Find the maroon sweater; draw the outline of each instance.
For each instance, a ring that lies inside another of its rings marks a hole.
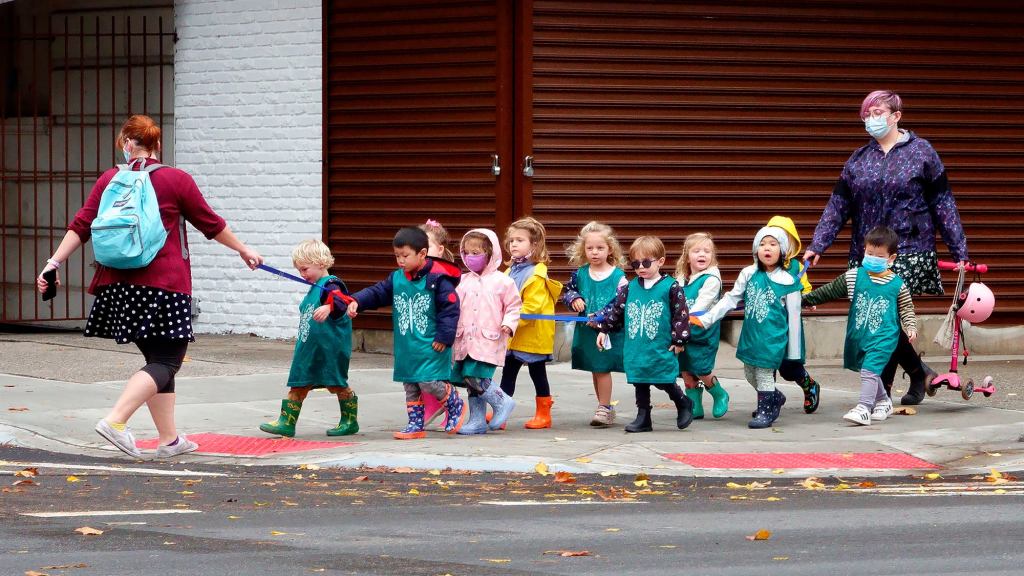
[[[166,166],[151,173],[151,180],[155,190],[164,227],[169,231],[166,243],[147,267],[128,270],[114,269],[96,264],[96,271],[88,291],[92,295],[103,286],[118,283],[146,286],[191,295],[192,285],[190,262],[186,256],[188,245],[187,239],[179,232],[182,216],[210,240],[226,228],[226,223],[208,204],[190,175],[174,167]],[[83,242],[87,242],[91,236],[91,223],[96,218],[102,192],[118,170],[114,168],[103,173],[93,187],[87,199],[67,229],[76,232]],[[157,162],[148,158],[147,165]]]

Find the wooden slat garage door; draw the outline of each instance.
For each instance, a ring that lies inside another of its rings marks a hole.
[[[497,50],[498,44],[510,46],[511,11],[505,2],[452,1],[436,2],[367,2],[343,0],[325,6],[325,134],[328,163],[325,180],[325,235],[338,260],[338,269],[353,290],[382,279],[395,265],[390,242],[397,227],[422,223],[429,217],[441,221],[456,237],[472,226],[494,226],[505,223],[511,214],[511,138],[507,135],[511,112],[511,90],[499,90],[500,79],[511,79],[511,52]],[[506,164],[504,178],[492,175],[491,164],[495,152]],[[370,318],[370,325],[385,325]]]
[[[943,158],[960,208],[973,257],[994,266],[986,281],[998,295],[997,321],[1024,320],[1024,261],[1019,254],[1024,216],[1021,199],[1024,179],[1024,18],[1019,2],[749,2],[580,2],[535,0],[532,15],[532,151],[536,171],[526,208],[549,225],[555,246],[568,241],[581,224],[594,217],[615,225],[626,243],[643,232],[661,234],[675,259],[685,234],[700,230],[713,232],[722,251],[727,284],[750,260],[751,235],[773,214],[790,215],[807,242],[847,156],[868,140],[857,115],[861,99],[871,90],[884,87],[900,91],[905,103],[903,126],[930,140]],[[819,285],[844,270],[849,227],[811,276]],[[919,299],[924,312],[946,310],[948,298]]]

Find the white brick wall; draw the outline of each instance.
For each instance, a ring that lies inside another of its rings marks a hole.
[[[301,239],[321,237],[322,209],[322,7],[318,0],[174,0],[175,20],[178,39],[175,50],[176,165],[192,174],[209,202],[243,241],[257,249],[271,265],[291,272],[290,251]],[[304,287],[261,271],[249,272],[235,253],[190,229],[194,293],[201,301],[195,331],[207,333],[253,333],[267,337],[293,337],[297,320],[296,306],[305,292]]]

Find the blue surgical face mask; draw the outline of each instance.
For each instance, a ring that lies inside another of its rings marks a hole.
[[[869,272],[874,273],[881,273],[885,271],[889,268],[889,263],[888,258],[870,255],[865,255],[862,260],[862,267]]]
[[[888,124],[888,120],[891,114],[887,114],[883,116],[870,116],[864,120],[865,129],[869,135],[876,139],[880,139],[886,136],[893,127]]]

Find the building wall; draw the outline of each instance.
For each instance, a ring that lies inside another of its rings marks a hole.
[[[242,240],[258,250],[271,266],[291,269],[290,251],[301,239],[321,237],[322,207],[321,128],[322,120],[322,10],[320,2],[309,0],[176,0],[175,121],[177,166],[191,173],[212,207],[221,214]],[[297,305],[305,291],[301,286],[261,271],[249,272],[234,252],[212,241],[205,241],[193,228],[190,232],[193,260],[194,294],[199,300],[195,331],[206,333],[252,333],[269,338],[294,336]]]

